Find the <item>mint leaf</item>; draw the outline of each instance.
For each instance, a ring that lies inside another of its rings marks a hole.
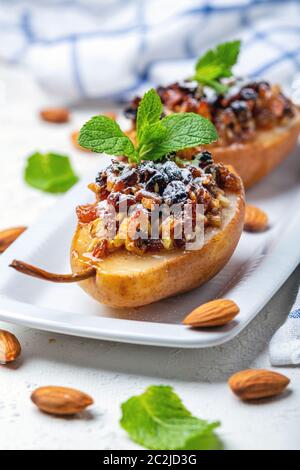
[[[145,127],[144,129],[142,137],[140,140],[140,144],[138,148],[139,158],[142,160],[148,159],[152,159],[151,154],[152,156],[154,150],[166,136],[168,130],[160,123],[162,122],[158,122]]]
[[[218,57],[219,61],[223,63],[223,65],[227,67],[227,70],[231,72],[231,69],[236,63],[240,52],[241,42],[240,40],[235,40],[233,41],[219,44],[216,48],[216,53]]]
[[[218,437],[214,434],[213,430],[220,425],[218,422],[209,423],[193,416],[185,407],[180,399],[170,386],[161,386],[149,386],[144,393],[138,396],[134,396],[122,404],[122,417],[120,423],[122,427],[126,430],[133,441],[149,449],[156,450],[186,450],[219,449],[223,447]]]
[[[161,139],[155,142],[152,149],[147,155],[146,159],[156,160],[171,152],[206,144],[216,141],[218,137],[215,127],[210,121],[199,115],[194,113],[175,113],[163,118],[160,122],[167,132],[162,135]],[[147,143],[148,147],[150,143],[150,138],[149,138]]]
[[[100,115],[92,118],[81,128],[78,140],[79,145],[83,147],[99,153],[105,153],[110,155],[123,156],[127,156],[130,160],[135,161],[137,158],[137,153],[131,141],[122,131],[116,121],[106,116]]]
[[[69,157],[53,153],[46,153],[44,154],[36,152],[28,158],[24,174],[24,178],[27,184],[37,189],[51,193],[61,193],[65,192],[73,186],[79,179],[73,170],[70,162]]]
[[[136,130],[137,128],[137,136],[139,140],[141,139],[143,132],[146,127],[159,121],[161,115],[163,111],[163,107],[160,98],[155,90],[152,88],[144,95],[139,105],[137,113]]]
[[[232,68],[237,61],[240,50],[241,41],[237,40],[220,44],[213,49],[208,50],[203,56],[198,59],[195,68],[195,74],[192,78],[198,81],[200,84],[210,86],[215,89],[219,93],[223,93],[227,88],[222,87],[219,81],[222,78],[227,78],[232,76]]]
[[[224,94],[228,91],[229,87],[226,85],[216,80],[206,80],[202,82],[204,84],[215,90],[217,94]]]

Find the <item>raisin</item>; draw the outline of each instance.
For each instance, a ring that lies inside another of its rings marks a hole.
[[[187,190],[183,182],[179,181],[172,181],[174,182],[170,182],[166,188],[163,193],[163,198],[166,204],[170,205],[178,203],[184,202],[187,200],[188,196]]]
[[[230,106],[231,108],[234,112],[238,119],[242,121],[246,121],[251,118],[247,104],[243,101],[237,100],[235,101],[233,101]]]
[[[128,107],[124,109],[124,116],[128,119],[135,121],[137,116],[137,108],[135,108],[132,106],[128,106]]]
[[[204,168],[209,165],[213,164],[213,160],[212,155],[209,151],[204,151],[196,155],[194,160],[198,161],[201,168]]]
[[[158,192],[161,193],[164,189],[166,186],[168,182],[168,178],[163,174],[157,171],[146,183],[145,188],[148,191]],[[158,191],[155,190],[158,189]]]
[[[166,161],[162,166],[162,171],[167,175],[168,181],[176,180],[180,180],[182,175],[181,176],[181,172],[179,168],[175,163],[171,161]]]
[[[137,116],[137,109],[141,99],[140,97],[135,97],[133,101],[131,102],[129,106],[125,108],[124,113],[125,117],[128,119],[135,121]]]
[[[100,172],[102,173],[99,173],[95,180],[96,183],[102,188],[106,187],[107,176],[106,175],[104,172]]]
[[[136,168],[130,168],[129,166],[129,169],[125,170],[116,180],[114,187],[115,191],[119,191],[124,189],[124,188],[129,186],[133,186],[137,183],[138,179],[138,174]]]
[[[252,88],[251,88],[246,87],[241,89],[240,94],[241,99],[248,101],[249,100],[256,100],[258,95],[257,96],[257,92]]]
[[[89,223],[96,219],[98,216],[97,210],[97,206],[93,204],[88,204],[84,205],[81,205],[76,207],[76,212],[79,222],[84,223]]]
[[[183,168],[181,172],[181,179],[184,184],[187,184],[192,180],[193,176],[192,174],[194,170],[193,168],[189,169],[187,168]],[[197,170],[196,167],[195,170]]]
[[[149,162],[145,162],[139,165],[141,166],[138,167],[138,171],[140,178],[140,180],[144,182],[148,180],[149,180],[150,177],[155,174],[157,170],[155,168],[154,162],[150,161]]]
[[[92,253],[92,255],[96,258],[105,258],[108,254],[108,241],[107,239],[103,239],[97,244]]]
[[[136,200],[134,196],[130,195],[126,195],[118,192],[111,192],[107,199],[108,204],[111,204],[115,209],[119,209],[121,203],[122,204],[127,205],[127,207],[131,206],[135,204],[136,204]]]
[[[177,82],[177,84],[178,88],[183,91],[188,93],[194,96],[195,94],[198,90],[199,86],[197,82],[195,81],[181,80],[183,81]]]

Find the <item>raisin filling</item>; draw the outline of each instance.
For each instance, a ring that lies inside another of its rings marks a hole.
[[[265,81],[243,82],[237,78],[226,95],[215,95],[207,96],[201,87],[195,82],[177,82],[165,87],[158,87],[157,91],[162,101],[166,114],[173,112],[194,112],[212,121],[216,127],[219,135],[218,145],[226,145],[236,142],[252,141],[257,130],[267,130],[286,123],[295,115],[293,103],[283,94],[278,86],[272,85]],[[140,98],[136,97],[124,111],[126,117],[130,119],[135,123],[137,110]]]
[[[137,254],[182,248],[186,241],[184,233],[181,239],[174,235],[178,221],[175,214],[170,216],[165,220],[160,220],[158,237],[146,239],[138,235],[141,230],[139,222],[141,214],[146,221],[147,231],[151,225],[151,213],[154,205],[160,206],[164,204],[169,207],[176,205],[180,208],[185,204],[189,204],[191,209],[191,218],[192,228],[196,227],[196,205],[201,203],[203,210],[203,219],[204,227],[222,227],[222,209],[231,205],[224,191],[237,192],[240,188],[240,179],[221,164],[214,164],[210,152],[204,151],[195,155],[191,161],[183,162],[171,156],[158,163],[150,161],[143,162],[139,165],[127,163],[115,160],[104,170],[99,173],[94,183],[88,185],[96,196],[96,203],[77,207],[77,214],[79,223],[88,225],[92,240],[88,249],[89,253],[96,258],[104,258],[111,252],[123,248]],[[114,212],[115,232],[113,237],[107,237],[108,215],[112,208]],[[124,214],[119,210],[124,205],[131,210]],[[165,237],[163,227],[168,224],[169,236]]]

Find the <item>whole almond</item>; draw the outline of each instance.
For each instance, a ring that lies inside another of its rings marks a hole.
[[[193,327],[211,327],[224,325],[228,323],[238,314],[240,310],[236,303],[230,300],[226,299],[216,299],[218,300],[211,301],[200,306],[191,312],[183,321],[184,324]]]
[[[79,150],[87,152],[91,152],[92,151],[81,146],[78,142],[79,131],[76,130],[71,133],[71,139],[74,146]]]
[[[118,119],[117,118],[117,114],[116,113],[111,111],[108,111],[104,113],[105,116],[110,118],[114,120]]]
[[[231,389],[237,396],[243,400],[251,400],[270,397],[278,395],[284,391],[290,381],[287,377],[279,373],[262,369],[250,369],[238,372],[231,376],[228,382]]]
[[[260,232],[266,230],[266,229],[268,225],[268,217],[266,213],[257,207],[253,205],[247,204],[246,207],[245,216],[244,229],[245,231],[254,232]]]
[[[45,121],[53,123],[64,123],[68,122],[70,118],[70,114],[68,109],[66,108],[46,108],[40,111],[40,117]]]
[[[7,229],[0,231],[0,253],[2,253],[20,236],[26,229],[26,227],[22,226],[18,227],[15,227]]]
[[[72,415],[83,411],[87,407],[93,404],[93,399],[88,395],[75,389],[71,388],[56,386],[45,386],[37,389],[31,394],[31,399],[40,410],[49,414],[60,415]]]
[[[19,356],[21,352],[21,347],[19,342],[15,335],[5,330],[0,330],[0,364],[6,364],[15,361]]]

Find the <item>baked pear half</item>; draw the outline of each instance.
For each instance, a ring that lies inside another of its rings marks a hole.
[[[200,286],[216,275],[226,264],[232,255],[240,238],[244,222],[244,200],[243,189],[236,192],[226,191],[226,196],[230,203],[229,207],[222,210],[222,225],[217,228],[208,228],[205,232],[205,242],[201,249],[194,251],[187,251],[180,249],[140,255],[130,252],[124,249],[110,254],[104,259],[92,263],[84,256],[91,240],[89,230],[86,225],[79,224],[72,242],[71,257],[71,264],[73,273],[80,274],[85,272],[87,267],[92,264],[96,269],[96,275],[78,283],[95,300],[115,308],[144,306],[164,298],[186,292]]]
[[[200,286],[218,273],[225,265],[233,253],[243,230],[244,218],[244,190],[240,178],[228,168],[221,164],[214,164],[210,153],[206,151],[196,155],[193,160],[182,165],[171,158],[158,163],[146,162],[136,165],[113,160],[108,168],[97,175],[95,182],[88,185],[97,197],[95,203],[77,207],[78,225],[71,245],[71,262],[72,274],[64,275],[49,273],[23,262],[14,260],[11,266],[23,273],[55,282],[79,282],[80,287],[97,301],[115,308],[143,306],[173,295],[188,291]],[[151,222],[151,215],[156,204],[160,207],[163,203],[169,207],[183,208],[188,204],[192,209],[191,213],[193,233],[189,238],[189,242],[193,241],[197,231],[194,209],[198,203],[202,209],[200,219],[203,232],[200,248],[186,249],[187,237],[184,232],[181,237],[175,238],[176,227],[179,223],[178,214],[168,213],[167,217],[159,219],[157,238],[149,238]],[[112,208],[117,227],[113,237],[108,238],[105,224],[112,222],[107,216]],[[147,222],[146,237],[135,236],[141,229],[141,223],[137,217],[142,215]],[[122,204],[126,206],[126,211],[121,214],[120,209]],[[163,235],[163,227],[168,229]]]
[[[95,195],[94,203],[77,206],[78,225],[71,245],[71,263],[72,273],[64,275],[50,273],[15,259],[10,266],[23,273],[54,282],[77,282],[90,295],[98,301],[112,307],[140,307],[170,296],[191,290],[209,280],[222,269],[231,256],[241,235],[244,222],[244,190],[240,177],[225,165],[215,163],[209,151],[194,152],[189,160],[179,158],[178,151],[213,142],[217,139],[216,129],[210,121],[195,113],[174,113],[170,116],[162,117],[162,103],[156,91],[152,88],[143,97],[138,112],[136,145],[125,135],[114,120],[106,116],[96,116],[86,123],[80,131],[79,145],[94,151],[112,154],[124,160],[113,158],[108,167],[97,174],[95,180],[89,186]]]
[[[217,141],[202,148],[206,148],[213,153],[215,162],[233,166],[241,177],[245,188],[250,187],[261,180],[282,162],[296,146],[300,130],[300,109],[284,94],[279,85],[260,80],[255,81],[247,79],[236,78],[232,76],[228,79],[218,77],[217,81],[205,83],[204,77],[200,78],[201,64],[200,59],[195,69],[195,76],[190,79],[158,87],[157,91],[163,104],[163,111],[166,116],[173,113],[192,112],[200,115],[211,121],[217,129],[218,135]],[[125,117],[129,119],[131,123],[128,135],[134,142],[136,135],[137,109],[141,98],[137,97],[124,110]],[[213,51],[209,51],[205,58],[205,63],[212,61],[212,67],[215,67],[217,59],[222,64],[223,54],[218,55],[218,47]],[[194,149],[188,149],[181,153],[183,158],[190,158],[194,153]],[[229,50],[236,46],[235,42],[219,45]],[[231,72],[223,77],[230,76]]]
[[[300,115],[299,111],[295,109],[293,118],[287,121],[284,125],[280,125],[268,130],[260,130],[256,132],[255,138],[249,141],[232,143],[228,145],[209,146],[213,153],[215,162],[233,166],[242,179],[244,184],[245,189],[249,188],[260,181],[285,160],[292,151],[296,148],[300,131]],[[194,151],[187,150],[182,152],[182,157],[191,159],[191,155]]]
[[[124,202],[133,203],[130,216],[125,215],[114,238],[107,240],[97,238],[102,228],[102,220],[93,215],[94,207],[84,206],[77,209],[79,221],[72,243],[71,254],[71,264],[73,273],[80,274],[90,266],[96,267],[96,275],[80,282],[80,286],[96,300],[113,307],[139,307],[173,295],[188,291],[199,286],[210,279],[223,268],[231,256],[239,240],[243,228],[244,216],[244,196],[243,187],[239,178],[227,168],[213,163],[211,154],[204,152],[197,155],[191,164],[178,166],[173,159],[167,159],[161,163],[145,162],[138,166],[114,161],[108,169],[98,175],[96,183],[90,186],[101,206],[102,198],[116,209]],[[176,215],[167,217],[171,232],[163,239],[161,220],[158,238],[137,238],[129,230],[134,223],[137,212],[142,211],[150,225],[150,215],[155,203],[164,203],[168,205],[202,204],[204,236],[199,249],[185,250],[186,238],[174,239],[174,226],[178,222]],[[125,226],[128,231],[121,241],[119,235],[123,232]],[[94,220],[89,222],[88,211]]]

